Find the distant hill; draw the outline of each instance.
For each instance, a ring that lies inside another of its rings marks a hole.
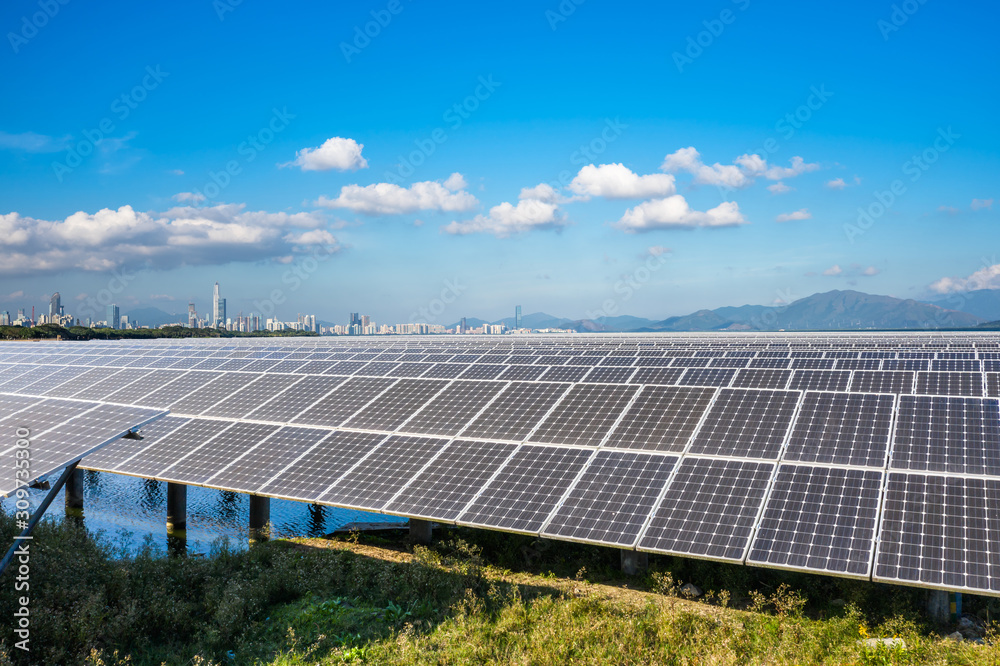
[[[945,308],[962,311],[990,321],[1000,320],[1000,289],[983,289],[953,294],[943,298],[926,302]]]
[[[909,299],[903,299],[848,290],[835,290],[808,296],[781,307],[759,306],[725,307],[714,310],[703,310],[681,317],[672,317],[642,328],[648,331],[772,330],[842,330],[952,328],[973,327],[983,323],[985,318]]]
[[[152,307],[146,308],[138,308],[121,314],[129,317],[129,322],[136,322],[140,325],[155,328],[165,324],[180,323],[187,323],[187,313],[181,314],[170,314],[160,309]]]

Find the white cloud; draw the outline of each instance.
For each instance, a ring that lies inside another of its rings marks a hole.
[[[868,266],[861,271],[862,275],[867,276],[873,276],[877,275],[882,271],[873,266]]]
[[[830,189],[837,189],[841,190],[846,188],[847,184],[843,178],[839,177],[826,182],[825,186]]]
[[[318,213],[272,213],[264,211],[246,211],[244,204],[224,204],[208,208],[178,207],[161,213],[136,211],[127,205],[116,210],[103,209],[95,213],[77,212],[62,220],[49,221],[23,216],[16,212],[0,216],[0,274],[11,275],[63,272],[71,270],[108,271],[145,262],[153,268],[174,268],[185,265],[220,265],[235,261],[256,261],[272,259],[293,252],[323,248],[331,253],[340,247],[332,235],[302,233],[323,229],[326,219]]]
[[[738,204],[734,202],[725,202],[716,207],[704,212],[692,210],[683,196],[674,195],[666,198],[647,201],[627,210],[621,219],[612,226],[629,233],[656,229],[677,228],[714,227],[734,226],[748,223],[739,210]]]
[[[781,222],[805,220],[811,219],[813,217],[806,207],[793,212],[780,214],[775,218],[777,222]]]
[[[843,274],[843,270],[837,263],[822,272],[822,275],[827,276],[837,276]]]
[[[505,202],[491,208],[487,215],[477,215],[472,220],[454,221],[441,227],[443,234],[462,235],[477,233],[488,233],[500,238],[508,237],[532,230],[559,229],[567,224],[565,217],[560,212],[558,206],[555,202],[531,198],[523,198],[515,205]]]
[[[522,188],[519,195],[519,200],[527,200],[531,199],[551,203],[558,203],[562,200],[559,194],[551,185],[545,183],[541,183],[533,188]]]
[[[15,134],[0,131],[0,149],[17,150],[30,153],[50,153],[59,152],[69,148],[72,139],[69,135],[57,138],[28,131]]]
[[[454,192],[467,188],[467,183],[464,177],[461,173],[455,172],[450,175],[448,179],[445,180],[443,184],[446,189]]]
[[[794,190],[796,188],[793,188],[780,181],[771,185],[767,186],[767,188],[772,194],[777,195],[787,193]]]
[[[470,210],[479,204],[478,200],[471,194],[463,190],[453,191],[446,185],[455,186],[460,178],[464,184],[464,178],[459,174],[453,174],[445,182],[427,181],[414,183],[408,188],[391,183],[378,183],[366,186],[352,185],[344,186],[336,199],[321,197],[316,201],[317,205],[332,208],[343,208],[367,215],[386,215],[412,213],[418,211],[443,211],[454,212]]]
[[[951,277],[944,277],[930,285],[930,290],[943,294],[984,289],[1000,289],[1000,263],[982,268],[965,278]]]
[[[579,196],[587,198],[597,196],[613,199],[659,197],[673,194],[676,190],[674,177],[669,174],[638,175],[620,163],[596,165],[591,164],[583,167],[569,185],[569,189]]]
[[[302,171],[318,171],[337,170],[342,171],[362,169],[368,167],[367,161],[362,155],[363,144],[359,144],[352,138],[333,137],[327,140],[320,146],[316,148],[307,148],[297,151],[295,160],[278,165],[282,167],[299,166]]]
[[[948,213],[953,215],[960,212],[958,208],[951,206],[942,205],[937,208],[937,212],[941,212]]]
[[[172,199],[180,203],[185,203],[195,205],[205,202],[206,198],[203,194],[196,192],[194,193],[190,192],[181,192],[174,195]]]
[[[974,198],[971,203],[971,209],[974,211],[985,209],[991,209],[995,199],[976,199]]]
[[[164,294],[150,294],[149,299],[155,301],[163,301],[172,302],[177,300],[175,296]],[[84,300],[87,295],[83,295]]]
[[[771,180],[779,180],[783,178],[792,178],[807,172],[818,170],[821,166],[817,163],[806,163],[801,156],[793,156],[788,167],[769,165],[765,159],[756,154],[745,154],[736,158],[733,164],[722,164],[717,162],[712,165],[704,164],[698,151],[693,147],[686,147],[666,156],[660,168],[665,172],[672,173],[687,171],[694,176],[693,183],[711,185],[731,189],[738,189],[747,187],[753,183],[758,176]]]

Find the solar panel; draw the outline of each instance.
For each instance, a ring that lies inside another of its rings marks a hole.
[[[356,378],[350,379],[339,385],[331,392],[310,407],[303,413],[289,420],[293,423],[311,425],[338,426],[393,384],[396,380],[385,378]]]
[[[843,394],[819,392],[808,392],[804,396],[784,453],[784,460],[880,467],[884,467],[890,433],[894,398],[884,394]]]
[[[619,451],[599,451],[542,531],[543,535],[621,546],[632,546],[666,483],[678,457]]]
[[[458,440],[452,443],[402,490],[394,500],[385,506],[386,511],[447,521],[454,521],[482,487],[508,459],[518,446],[514,444]]]
[[[112,467],[109,471],[155,479],[155,474],[189,453],[233,425],[232,422],[202,419],[193,419],[171,432],[157,438],[146,438],[146,446],[127,459]]]
[[[537,533],[571,483],[586,464],[593,452],[586,450],[546,446],[527,446],[522,446],[470,503],[457,522],[475,526],[486,526],[514,532]]]
[[[451,436],[457,435],[506,385],[499,382],[476,382],[459,380],[451,383],[424,407],[399,428],[405,432]]]
[[[448,382],[441,380],[436,381],[412,379],[401,379],[348,420],[344,425],[352,428],[387,431],[395,430],[446,386]]]
[[[1000,591],[1000,549],[995,538],[990,537],[1000,529],[1000,480],[925,475],[890,472],[887,478],[873,580],[993,593]]]
[[[775,478],[747,558],[747,562],[767,566],[867,578],[871,567],[882,483],[882,471],[787,465],[781,465]]]
[[[980,373],[964,372],[918,372],[917,377],[917,383],[915,393],[921,394],[940,395],[982,396],[982,377]]]
[[[16,392],[27,394],[36,395],[42,395],[66,382],[71,380],[86,372],[86,368],[71,366],[58,368],[55,372],[50,373],[36,381],[26,384]]]
[[[987,395],[991,397],[1000,397],[1000,373],[986,373]]]
[[[297,458],[292,459],[259,489],[258,493],[273,496],[312,502],[317,500],[333,483],[387,437],[381,434],[338,431],[334,431]]]
[[[270,374],[261,376],[256,380],[200,413],[206,416],[237,418],[243,418],[265,403],[279,396],[285,389],[305,378],[295,375],[279,375]]]
[[[511,381],[516,381],[521,380],[526,381],[538,379],[545,371],[547,367],[541,366],[517,365],[513,365],[498,376],[498,380]]]
[[[901,396],[890,465],[893,469],[937,471],[943,472],[1000,476],[1000,406],[995,399],[919,396]]]
[[[532,383],[514,382],[509,385],[473,422],[460,433],[464,437],[521,441],[529,434],[562,395],[570,389],[566,384],[546,383]]]
[[[156,478],[187,484],[200,485],[248,449],[253,448],[278,430],[279,426],[244,422],[237,422],[214,437],[205,444],[154,473]]]
[[[871,393],[912,393],[913,379],[913,373],[900,371],[859,371],[854,372],[851,388],[852,392]]]
[[[142,440],[130,439],[120,439],[85,457],[79,466],[92,470],[109,471],[117,465],[133,456],[149,446],[158,439],[190,421],[188,417],[177,417],[169,415],[139,429]]]
[[[345,381],[345,377],[307,376],[302,379],[282,392],[279,396],[275,396],[247,414],[246,418],[256,420],[276,422],[289,422],[296,416],[328,394]]]
[[[740,388],[756,388],[779,389],[785,388],[792,374],[792,370],[775,369],[747,368],[740,370],[731,385]]]
[[[729,385],[736,373],[736,369],[716,368],[691,368],[686,371],[684,375],[678,383],[682,385],[707,386],[715,386],[724,387]]]
[[[681,462],[636,546],[641,550],[727,561],[742,562],[774,468],[774,463],[685,457]]]
[[[530,437],[532,441],[547,443],[593,446],[597,446],[616,422],[624,409],[638,389],[632,386],[584,384],[578,384],[573,386],[563,399],[553,410]]]
[[[544,374],[540,376],[540,381],[578,382],[591,371],[585,366],[555,366],[548,369]],[[600,368],[594,368],[595,371]]]
[[[350,474],[342,477],[328,490],[318,498],[318,502],[371,510],[380,510],[447,444],[447,440],[421,437],[391,436],[351,470]]]
[[[627,383],[634,372],[635,368],[629,367],[594,367],[582,381],[590,383]]]
[[[739,389],[721,389],[692,443],[689,451],[695,454],[776,459],[779,455],[800,396],[799,392]]]
[[[176,370],[155,370],[139,379],[129,384],[125,387],[106,396],[106,401],[127,404],[143,404],[141,401],[144,396],[168,384],[184,375],[184,371]]]
[[[161,408],[170,408],[177,402],[200,388],[219,376],[217,373],[205,371],[189,371],[182,376],[159,389],[142,397],[143,404]]]
[[[802,370],[795,370],[787,388],[792,390],[815,391],[847,391],[851,378],[851,371]]]
[[[632,383],[639,384],[664,385],[669,385],[676,384],[684,371],[679,368],[655,367],[639,367],[636,371],[632,378]]]
[[[683,451],[715,394],[715,389],[707,388],[647,386],[643,388],[622,419],[603,446],[611,447],[679,452]]]

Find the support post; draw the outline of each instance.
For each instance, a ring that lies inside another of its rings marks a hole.
[[[67,516],[81,518],[84,505],[84,472],[80,469],[75,469],[73,473],[68,477],[65,486],[65,505]]]
[[[949,622],[951,612],[949,594],[947,591],[937,590],[928,590],[926,610],[931,620],[939,624],[945,624]]]
[[[427,544],[431,543],[432,537],[432,523],[426,520],[412,519],[409,520],[409,537],[414,543]]]
[[[166,523],[168,547],[173,554],[180,554],[186,551],[186,524],[187,486],[182,484],[167,482],[167,516]]]
[[[23,529],[20,535],[14,537],[14,542],[0,563],[0,576],[4,572],[18,552],[25,554],[28,550],[28,543],[32,538],[31,533],[67,480],[76,471],[78,460],[65,468],[56,482],[51,488]]]
[[[269,536],[270,514],[270,498],[251,494],[249,508],[249,540],[251,544],[258,542],[268,541]]]
[[[631,550],[621,550],[621,569],[626,575],[633,576],[638,575],[645,572],[648,566],[648,553]]]

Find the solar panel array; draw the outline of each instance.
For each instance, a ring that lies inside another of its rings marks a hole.
[[[28,394],[0,393],[0,430],[4,435],[0,442],[0,497],[11,495],[20,487],[38,481],[95,451],[133,430],[162,417],[166,413],[160,410],[90,401],[52,398]],[[21,382],[26,390],[48,390],[61,382],[53,376],[59,373],[61,381],[66,381],[78,373],[59,371],[52,373],[40,373],[55,381]]]
[[[146,429],[143,441],[121,440],[84,460],[89,469],[638,550],[916,585],[1000,594],[1000,354],[1000,335],[955,334],[788,334],[493,336],[192,340],[98,343],[0,344],[0,392],[109,401],[171,410],[171,416]]]

